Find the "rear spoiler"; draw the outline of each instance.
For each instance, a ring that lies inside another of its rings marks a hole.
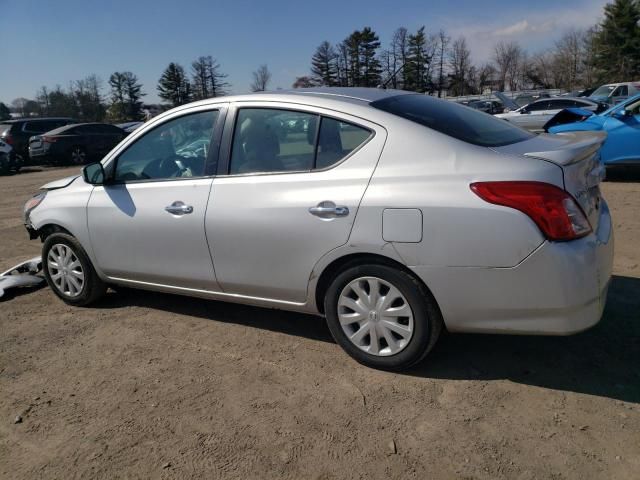
[[[580,122],[585,120],[594,114],[594,112],[585,109],[575,108],[568,108],[563,110],[558,113],[553,117],[543,126],[543,130],[548,133],[550,128],[559,125],[576,122]]]
[[[587,132],[572,132],[556,134],[567,140],[567,142],[559,148],[547,151],[531,152],[526,152],[524,156],[549,160],[564,167],[581,161],[597,153],[607,137],[607,132],[597,131],[589,131]]]

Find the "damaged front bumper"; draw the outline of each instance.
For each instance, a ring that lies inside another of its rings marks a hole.
[[[24,287],[37,286],[44,282],[44,278],[38,275],[37,275],[42,269],[42,262],[41,257],[35,257],[27,261],[19,264],[0,274],[0,297],[2,297],[7,289],[17,287]]]

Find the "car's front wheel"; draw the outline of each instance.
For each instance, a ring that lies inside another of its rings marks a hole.
[[[100,298],[106,292],[106,286],[98,276],[88,256],[80,244],[73,236],[63,233],[55,233],[47,237],[43,245],[43,269],[47,283],[56,295],[68,304],[76,306],[85,306]]]
[[[376,368],[391,370],[401,370],[409,367],[423,359],[434,346],[439,336],[443,322],[440,312],[430,292],[415,277],[399,269],[384,265],[362,265],[349,268],[336,276],[328,288],[325,298],[325,313],[329,327],[334,338],[348,354],[361,363]]]

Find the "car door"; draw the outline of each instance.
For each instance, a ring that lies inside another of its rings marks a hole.
[[[626,109],[628,113],[627,116],[609,115],[605,123],[604,127],[608,135],[607,140],[603,145],[601,149],[601,157],[607,164],[611,163],[638,162],[640,159],[640,100],[628,102],[628,105],[618,107],[618,111]]]
[[[205,213],[211,185],[211,177],[217,158],[224,108],[199,107],[177,112],[158,123],[154,123],[121,148],[105,167],[109,180],[106,185],[95,187],[88,204],[88,223],[92,247],[99,267],[107,275],[113,278],[189,289],[218,290],[204,228]],[[186,151],[183,148],[198,142],[199,148]]]
[[[222,151],[225,162],[213,183],[212,193],[206,215],[206,228],[218,281],[225,293],[297,303],[305,303],[309,280],[313,267],[323,255],[347,242],[360,202],[384,145],[386,132],[382,127],[362,119],[316,108],[283,104],[274,109],[273,103],[244,103],[228,116]]]
[[[534,102],[528,105],[521,110],[520,111],[520,115],[515,115],[512,122],[521,127],[531,130],[536,128],[540,120],[539,117],[546,108],[547,104],[546,100],[541,102]]]

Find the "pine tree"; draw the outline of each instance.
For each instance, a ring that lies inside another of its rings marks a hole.
[[[345,56],[344,60],[346,73],[347,86],[366,87],[374,87],[379,85],[381,81],[381,65],[377,55],[380,45],[379,38],[370,27],[366,27],[361,31],[354,31],[340,46],[341,51],[340,56]]]
[[[185,74],[183,67],[175,63],[171,62],[162,74],[157,87],[159,97],[170,102],[175,107],[190,102],[190,84]]]
[[[369,27],[365,27],[360,33],[360,51],[362,71],[361,75],[362,79],[361,85],[364,87],[375,87],[379,85],[381,81],[381,67],[380,62],[377,57],[377,53],[380,46],[380,42],[378,37],[374,31]]]
[[[408,35],[405,71],[405,80],[404,89],[421,93],[426,91],[430,82],[430,78],[427,78],[428,67],[431,61],[427,51],[427,37],[425,33],[425,27],[423,26],[414,34]]]
[[[109,79],[109,84],[111,88],[111,103],[108,114],[111,121],[133,121],[142,119],[142,106],[141,97],[145,95],[142,91],[142,86],[138,81],[137,77],[131,72],[114,72]]]
[[[599,70],[603,81],[630,81],[640,74],[640,28],[638,24],[640,20],[640,8],[635,0],[615,0],[614,2],[605,6],[604,10],[605,18],[595,37],[595,54],[594,63]]]
[[[338,80],[337,53],[328,41],[324,41],[318,47],[312,58],[312,62],[311,72],[315,82],[319,85],[330,86],[334,86],[338,84]]]
[[[142,93],[142,86],[138,81],[137,77],[132,72],[124,72],[124,82],[127,105],[128,120],[140,120],[143,118],[142,111],[142,104],[141,97],[147,94]]]
[[[10,111],[6,104],[2,102],[0,102],[0,120],[6,120],[10,118]]]

